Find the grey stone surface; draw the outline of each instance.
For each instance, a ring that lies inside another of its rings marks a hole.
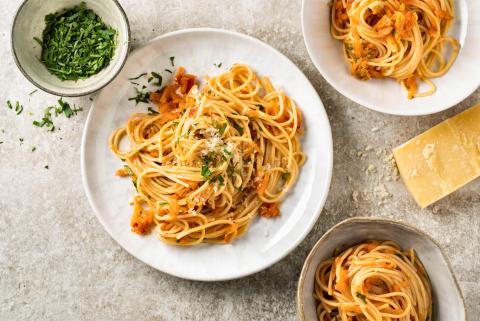
[[[120,0],[130,19],[134,48],[161,33],[189,27],[214,27],[234,30],[254,36],[270,44],[284,53],[303,70],[318,91],[326,107],[332,126],[335,150],[335,161],[332,185],[326,206],[313,230],[295,251],[267,270],[239,280],[214,283],[191,282],[166,275],[143,264],[122,250],[101,227],[90,208],[83,190],[80,172],[80,143],[82,130],[90,104],[88,97],[68,100],[86,108],[76,118],[58,120],[60,130],[53,133],[32,126],[31,122],[42,114],[42,107],[55,102],[56,97],[40,92],[28,95],[34,88],[15,67],[10,50],[10,28],[14,13],[21,1],[2,1],[0,25],[0,142],[0,225],[0,320],[124,320],[296,320],[295,298],[297,278],[309,249],[328,228],[346,218],[359,215],[388,217],[415,225],[436,239],[449,257],[465,297],[470,320],[478,320],[480,297],[479,279],[480,269],[480,179],[472,183],[428,209],[420,210],[414,203],[400,180],[390,180],[391,167],[385,159],[391,149],[442,120],[461,111],[480,100],[480,90],[450,110],[431,116],[406,118],[385,115],[367,110],[340,95],[319,75],[309,58],[303,42],[300,23],[300,1],[286,0],[269,1],[161,0]],[[19,100],[25,105],[25,112],[18,117],[4,106],[6,99]]]

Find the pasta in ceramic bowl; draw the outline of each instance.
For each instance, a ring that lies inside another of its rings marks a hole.
[[[436,243],[424,233],[404,224],[388,220],[371,218],[353,218],[342,222],[330,229],[315,245],[306,260],[299,280],[297,296],[298,313],[301,320],[336,321],[361,320],[375,321],[394,320],[444,321],[449,320],[465,320],[465,309],[462,295],[445,257]]]
[[[336,0],[304,0],[302,7],[302,25],[305,42],[309,53],[315,65],[325,79],[342,94],[365,107],[388,114],[407,115],[423,115],[438,112],[453,106],[471,94],[480,84],[480,79],[476,76],[480,70],[480,63],[474,53],[480,50],[478,31],[480,27],[480,19],[466,13],[480,11],[480,3],[472,0]]]

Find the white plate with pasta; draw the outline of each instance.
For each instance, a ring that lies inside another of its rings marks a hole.
[[[405,5],[402,1],[384,1],[356,0],[352,2],[339,0],[303,0],[302,9],[302,26],[305,42],[310,56],[320,73],[336,90],[357,103],[373,110],[389,114],[412,116],[436,113],[451,107],[460,102],[476,90],[480,84],[480,61],[477,56],[480,51],[480,15],[471,13],[480,11],[480,2],[473,0],[414,0]]]
[[[142,261],[163,272],[186,279],[212,281],[238,278],[263,270],[283,258],[300,243],[317,221],[326,199],[332,174],[333,152],[330,125],[321,101],[309,81],[293,63],[276,50],[256,39],[233,32],[214,29],[187,29],[160,36],[132,53],[120,75],[98,95],[89,113],[83,137],[81,154],[83,183],[92,208],[106,230],[123,248]]]

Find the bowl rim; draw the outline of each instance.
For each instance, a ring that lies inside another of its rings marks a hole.
[[[119,0],[110,0],[116,5],[120,12],[122,19],[126,26],[127,32],[127,39],[126,43],[127,47],[125,55],[121,58],[123,60],[118,69],[106,82],[95,88],[75,93],[64,93],[47,88],[41,85],[30,76],[25,70],[19,60],[17,55],[17,51],[14,45],[14,30],[18,20],[18,17],[20,13],[29,0],[23,0],[16,12],[11,26],[10,39],[11,52],[17,67],[26,79],[39,89],[53,95],[65,97],[79,97],[88,95],[96,92],[103,88],[116,78],[123,68],[128,58],[131,47],[131,30],[129,20],[124,9],[118,1]]]
[[[310,266],[314,256],[318,249],[324,244],[326,239],[333,235],[334,232],[340,227],[354,223],[369,223],[380,222],[389,225],[400,227],[421,235],[430,241],[434,246],[438,248],[442,258],[446,264],[448,271],[454,282],[456,292],[461,301],[465,317],[462,321],[468,320],[467,311],[465,305],[465,300],[456,278],[449,260],[439,245],[431,236],[419,229],[411,225],[398,221],[386,218],[376,217],[351,217],[353,218],[348,218],[336,224],[325,232],[312,248],[304,262],[298,281],[296,299],[296,305],[298,318],[302,321],[307,321],[304,312],[304,304],[302,294],[306,278],[307,268]]]
[[[420,111],[412,113],[403,112],[387,111],[381,108],[379,108],[374,104],[370,103],[361,97],[353,95],[349,91],[344,89],[329,77],[320,63],[315,58],[314,51],[306,36],[306,30],[305,13],[307,9],[306,2],[308,0],[302,0],[300,12],[301,22],[300,21],[301,26],[303,41],[310,59],[319,73],[327,82],[331,86],[338,92],[345,97],[364,108],[380,113],[389,115],[409,117],[414,117],[432,115],[445,111],[453,107],[462,102],[473,94],[480,86],[480,77],[475,86],[473,86],[471,91],[467,91],[463,95],[459,95],[455,102],[443,105],[442,107],[433,111]],[[467,6],[467,15],[471,4],[471,0],[458,0],[460,1],[464,1]],[[468,18],[467,24],[474,20]],[[469,25],[468,29],[472,28]]]

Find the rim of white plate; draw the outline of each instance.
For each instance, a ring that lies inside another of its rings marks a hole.
[[[135,254],[124,246],[122,241],[115,235],[103,218],[93,199],[86,173],[85,150],[86,141],[96,100],[93,102],[88,114],[81,141],[81,169],[82,181],[85,192],[90,205],[93,210],[95,215],[109,235],[126,251],[137,259],[157,270],[179,278],[200,281],[221,281],[237,279],[260,272],[278,262],[284,258],[300,244],[311,230],[318,219],[325,204],[329,192],[333,170],[333,141],[330,123],[324,106],[317,92],[309,80],[301,70],[288,58],[278,50],[258,39],[235,31],[212,28],[188,28],[166,33],[152,39],[143,45],[137,48],[131,53],[130,57],[134,56],[136,51],[148,46],[152,43],[168,37],[174,37],[181,34],[192,33],[212,32],[241,38],[253,42],[267,50],[269,50],[278,55],[279,59],[284,59],[306,80],[315,96],[318,105],[323,119],[323,124],[326,128],[329,134],[326,138],[328,153],[324,155],[328,164],[328,171],[326,174],[325,191],[320,197],[319,201],[316,206],[314,213],[308,225],[284,251],[269,261],[265,261],[264,264],[242,271],[234,275],[218,277],[197,277],[194,275],[179,272],[173,269],[168,270],[160,268],[153,262],[148,262]]]
[[[383,107],[378,106],[360,96],[353,94],[341,84],[330,77],[323,64],[318,59],[310,39],[307,35],[308,33],[305,19],[307,7],[305,3],[311,0],[302,0],[301,10],[300,14],[301,18],[302,34],[307,51],[311,60],[324,79],[336,90],[344,96],[363,107],[382,113],[387,114],[401,116],[423,116],[438,113],[446,110],[456,105],[466,99],[476,90],[480,87],[480,77],[477,77],[477,83],[471,83],[467,90],[453,100],[445,104],[438,108],[426,109],[420,109],[414,108],[410,109],[406,107],[398,111],[389,110]],[[466,30],[466,34],[463,36],[466,43],[468,38],[474,36],[476,30],[480,30],[480,16],[476,17],[468,12],[480,11],[480,2],[477,0],[456,0],[463,5],[462,12],[466,18],[463,26]],[[474,45],[480,38],[468,39],[469,50],[470,57],[476,50],[480,49],[480,44]],[[465,43],[464,43],[454,64],[453,68],[458,61],[464,51]],[[428,97],[421,97],[415,99],[428,99]],[[330,29],[324,31],[330,33]],[[332,42],[336,41],[332,37]],[[470,49],[471,45],[475,48]],[[442,77],[448,76],[448,73]]]

